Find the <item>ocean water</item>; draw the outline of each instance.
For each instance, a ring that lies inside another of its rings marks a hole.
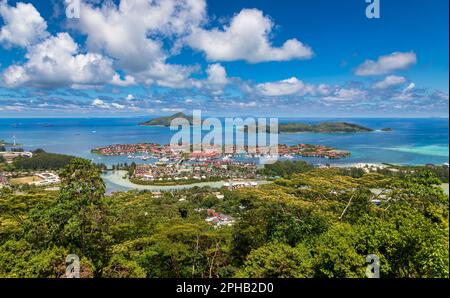
[[[362,125],[378,130],[388,127],[394,130],[390,132],[384,132],[378,131],[365,133],[333,134],[300,133],[279,135],[279,143],[291,145],[301,143],[320,144],[350,151],[353,156],[339,160],[329,160],[318,158],[301,158],[314,163],[326,163],[347,164],[361,162],[407,164],[413,165],[430,163],[441,164],[449,161],[449,130],[448,119],[435,118],[431,119],[416,119],[344,118],[310,118],[306,119],[280,119],[280,122],[298,121],[308,123],[316,123],[326,121],[345,121]],[[90,150],[95,147],[122,143],[152,142],[162,144],[169,143],[175,132],[165,127],[140,127],[138,123],[149,119],[145,118],[87,118],[17,119],[7,118],[0,120],[0,138],[11,143],[15,135],[16,142],[22,144],[25,149],[30,150],[41,148],[49,152],[69,154],[86,158],[98,163],[104,163],[109,165],[121,162],[132,162],[126,157],[107,157],[91,154]]]

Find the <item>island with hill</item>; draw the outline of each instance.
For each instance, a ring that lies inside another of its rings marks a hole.
[[[187,119],[192,126],[193,121],[193,117],[185,114],[181,112],[180,112],[173,115],[155,118],[145,122],[139,123],[139,125],[144,126],[160,126],[169,127],[174,119],[181,118]]]
[[[316,124],[310,124],[295,122],[291,122],[289,123],[282,123],[278,125],[278,133],[302,133],[306,132],[313,133],[352,133],[369,132],[373,132],[373,129],[356,124],[345,122],[323,122]],[[265,132],[276,131],[269,126],[263,126],[261,127],[257,127],[257,132]],[[243,130],[248,133],[249,127],[247,125]]]

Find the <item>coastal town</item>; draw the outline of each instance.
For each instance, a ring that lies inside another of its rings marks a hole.
[[[177,184],[192,183],[208,181],[216,181],[228,179],[258,179],[262,178],[257,173],[257,166],[253,163],[249,163],[225,161],[206,161],[199,163],[186,163],[182,162],[176,163],[136,164],[132,173],[132,182],[139,184],[147,182],[154,182],[154,184],[167,182]]]
[[[210,159],[229,159],[238,156],[248,158],[257,158],[271,153],[271,148],[267,147],[255,147],[245,146],[240,150],[236,145],[228,147],[224,146],[217,147],[208,146],[207,150],[194,150],[172,149],[170,145],[161,145],[153,143],[139,143],[137,144],[118,144],[95,148],[90,152],[106,156],[128,156],[129,159],[140,159],[144,160],[153,159],[158,159],[162,161],[176,160],[182,158],[186,158],[192,161],[204,161]],[[328,146],[320,145],[305,144],[291,145],[279,144],[277,152],[280,157],[289,158],[294,158],[295,156],[310,157],[320,157],[330,159],[339,159],[348,157],[352,154],[348,151],[340,150]],[[191,146],[190,149],[195,148],[203,148],[200,144],[199,146]]]
[[[270,158],[293,159],[298,156],[305,157],[318,157],[332,159],[344,158],[350,156],[350,152],[320,145],[300,144],[292,146],[284,145],[278,145],[276,156],[270,154],[270,148],[264,147],[254,147],[244,146],[241,150],[235,146],[229,148],[224,146],[218,147],[208,146],[208,149],[195,151],[191,150],[172,149],[171,145],[161,145],[153,143],[141,143],[137,144],[119,144],[96,148],[91,152],[105,156],[126,156],[131,160],[139,160],[132,163],[132,168],[128,169],[130,181],[135,184],[150,185],[165,185],[192,184],[200,182],[205,182],[229,180],[245,181],[266,179],[258,173],[258,166],[255,158]],[[231,189],[239,185],[230,185]],[[190,149],[196,148],[193,145]]]

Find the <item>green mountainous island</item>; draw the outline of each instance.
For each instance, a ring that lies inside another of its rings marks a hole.
[[[324,122],[316,124],[308,124],[296,122],[289,123],[280,123],[278,129],[280,133],[298,133],[302,132],[325,133],[349,133],[366,132],[370,132],[375,131],[371,128],[368,128],[363,126],[351,123],[343,122]],[[138,125],[147,126],[162,126],[169,127],[172,121],[177,118],[186,118],[192,126],[193,121],[193,117],[180,112],[170,116],[161,117],[152,119],[146,122],[141,123]],[[391,128],[383,128],[382,131],[391,131]],[[270,126],[266,126],[265,130],[269,131]],[[243,130],[248,131],[248,126]],[[260,132],[264,128],[259,128]]]
[[[170,126],[172,121],[177,118],[184,118],[188,120],[191,125],[192,125],[193,121],[193,117],[192,116],[188,116],[185,114],[181,112],[180,112],[171,116],[167,116],[155,118],[145,122],[139,124],[139,125],[144,126],[161,126],[168,127]]]

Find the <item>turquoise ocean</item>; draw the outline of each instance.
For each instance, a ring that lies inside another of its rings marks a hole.
[[[449,163],[449,128],[448,119],[439,118],[425,119],[411,119],[397,118],[393,119],[373,118],[324,118],[288,119],[279,119],[280,122],[290,122],[295,121],[307,123],[315,123],[327,121],[344,121],[359,124],[376,130],[368,133],[330,134],[304,133],[279,134],[279,143],[291,145],[301,143],[320,144],[350,151],[352,155],[348,158],[332,161],[319,158],[302,158],[313,163],[349,164],[362,162],[367,163],[390,163],[406,165],[438,164]],[[69,154],[89,159],[97,163],[113,164],[132,161],[125,157],[107,157],[91,154],[90,150],[95,147],[113,144],[149,142],[164,144],[168,144],[175,132],[165,127],[144,127],[137,124],[149,118],[26,118],[22,119],[12,118],[2,118],[0,122],[0,138],[8,142],[12,142],[14,137],[17,143],[23,144],[23,148],[30,150],[41,148],[49,152]],[[393,128],[392,132],[381,132],[380,128]]]

